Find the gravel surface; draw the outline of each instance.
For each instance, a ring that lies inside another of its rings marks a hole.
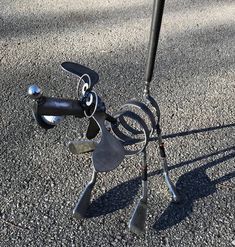
[[[45,95],[74,98],[77,79],[62,72],[60,66],[63,61],[69,60],[89,66],[100,74],[100,82],[95,89],[105,101],[109,112],[115,112],[128,99],[135,97],[141,99],[152,7],[152,1],[140,0],[105,0],[99,1],[89,0],[36,0],[31,2],[24,0],[0,0],[0,73],[1,77],[0,90],[1,94],[0,125],[1,164],[0,187],[0,246],[139,246],[235,246],[235,172],[234,168],[235,148],[235,54],[234,46],[235,34],[235,5],[233,0],[183,1],[170,0],[166,3],[157,58],[154,81],[151,85],[151,91],[161,107],[163,131],[172,179],[176,184],[182,199],[180,204],[173,204],[162,176],[156,144],[152,141],[148,148],[149,180],[149,192],[147,230],[143,236],[137,236],[129,232],[127,227],[129,219],[140,194],[139,160],[137,156],[126,160],[113,172],[101,174],[95,188],[88,218],[84,220],[73,219],[71,212],[80,194],[92,173],[90,154],[78,156],[70,154],[66,146],[67,141],[78,139],[87,127],[87,121],[68,118],[60,125],[46,133],[39,128],[32,119],[30,108],[30,100],[26,94],[28,85],[36,83],[44,90]]]

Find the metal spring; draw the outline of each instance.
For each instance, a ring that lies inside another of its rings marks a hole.
[[[141,144],[141,147],[134,150],[129,150],[125,147],[125,155],[129,156],[137,154],[143,152],[146,148],[148,144],[150,138],[153,134],[156,129],[158,128],[160,119],[160,111],[157,102],[150,96],[146,98],[146,103],[141,102],[134,99],[131,100],[122,106],[120,111],[113,116],[117,119],[117,124],[111,124],[111,128],[113,132],[119,140],[123,143],[124,147],[130,146],[136,144]],[[129,118],[132,122],[134,121],[139,125],[140,129],[133,128],[126,120],[125,118]],[[140,114],[141,112],[145,114],[148,118],[149,125]],[[121,129],[127,130],[128,134],[124,133]],[[138,112],[134,112],[131,108],[135,108]],[[155,110],[153,112],[149,107],[149,106]],[[137,137],[142,134],[142,138]]]

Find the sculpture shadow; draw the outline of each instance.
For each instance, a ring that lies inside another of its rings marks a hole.
[[[63,12],[57,12],[49,11],[34,13],[29,12],[25,15],[20,15],[8,16],[11,18],[4,18],[0,16],[0,20],[3,24],[2,25],[1,30],[4,34],[1,38],[22,36],[37,35],[39,33],[42,35],[48,35],[48,33],[63,32],[67,29],[73,28],[73,30],[84,29],[84,25],[90,24],[86,26],[86,30],[91,29],[97,28],[97,24],[103,25],[105,24],[106,28],[114,24],[119,23],[124,23],[130,20],[137,20],[150,17],[152,9],[152,5],[147,3],[141,4],[132,5],[128,7],[122,7],[108,8],[92,9],[70,10]],[[173,12],[173,13],[182,11],[179,3],[176,4],[169,2],[166,9],[167,13]],[[203,3],[203,7],[208,7],[208,3]],[[194,8],[201,8],[202,6],[195,5]],[[184,2],[184,7],[186,7],[185,1],[181,0],[183,4]],[[192,2],[190,5],[188,4],[187,8],[191,8]]]
[[[235,151],[233,153],[208,163],[185,174],[180,177],[176,185],[181,197],[181,203],[175,204],[176,203],[171,203],[159,219],[155,221],[154,228],[157,230],[163,230],[180,222],[192,213],[193,202],[198,199],[215,193],[217,184],[230,179],[235,176],[235,171],[225,176],[213,181],[210,180],[206,173],[206,169],[219,164],[235,157]],[[135,178],[120,184],[102,195],[93,201],[89,207],[87,217],[90,218],[108,214],[124,208],[129,205],[132,204],[141,186],[141,176]],[[212,156],[235,150],[235,146],[202,156],[175,165],[170,168],[170,170],[190,164],[200,160],[206,159]],[[148,174],[148,177],[158,175],[163,171],[159,169]]]
[[[141,180],[139,177],[123,183],[113,188],[93,201],[90,206],[88,212],[87,217],[97,217],[99,216],[108,214],[124,208],[133,202],[135,195],[136,195],[141,184]]]
[[[133,203],[134,199],[136,196],[141,185],[141,176],[135,178],[120,184],[117,186],[113,188],[93,201],[92,202],[89,208],[87,215],[88,218],[95,217],[108,214],[124,208]],[[161,170],[150,173],[149,176],[153,176],[161,172],[159,171]]]
[[[231,124],[222,125],[210,127],[198,129],[195,129],[181,132],[168,134],[162,136],[164,140],[165,139],[179,137],[188,136],[186,135],[195,134],[206,132],[213,131],[220,129],[228,128],[233,127],[235,127],[235,123],[231,123]],[[153,138],[152,138],[152,140],[157,140]]]
[[[181,200],[178,204],[171,202],[167,208],[159,218],[157,217],[153,226],[154,229],[158,231],[164,230],[173,226],[179,223],[185,219],[185,218],[190,216],[193,211],[193,203],[199,199],[214,194],[216,191],[216,185],[223,182],[235,177],[235,172],[232,172],[224,176],[219,178],[212,181],[210,179],[206,173],[207,169],[217,165],[228,160],[235,158],[235,150],[235,146],[227,149],[222,150],[216,154],[233,150],[233,152],[225,156],[208,163],[191,171],[186,173],[179,178],[176,184],[177,189],[180,194]],[[178,167],[182,165],[179,163]],[[192,162],[196,162],[193,159]]]

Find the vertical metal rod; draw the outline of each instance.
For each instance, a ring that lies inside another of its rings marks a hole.
[[[154,0],[153,10],[151,28],[150,33],[149,48],[147,61],[145,77],[145,88],[144,92],[145,96],[149,96],[149,89],[150,83],[152,79],[155,61],[157,48],[159,37],[162,19],[163,12],[164,8],[165,0]]]
[[[146,203],[147,203],[147,178],[148,174],[147,159],[146,149],[145,149],[142,154],[143,158],[142,173],[142,201]]]
[[[176,189],[170,178],[169,173],[169,169],[168,167],[166,155],[163,141],[162,140],[161,130],[159,125],[157,125],[156,128],[157,133],[158,137],[158,144],[160,152],[161,160],[163,169],[163,173],[165,180],[166,183],[170,192],[172,195],[173,202],[179,202],[180,199]]]

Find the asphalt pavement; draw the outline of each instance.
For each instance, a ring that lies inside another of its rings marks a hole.
[[[154,80],[151,85],[151,93],[157,100],[161,109],[163,135],[170,167],[170,174],[180,193],[181,200],[179,204],[173,204],[163,178],[156,143],[151,141],[148,148],[149,182],[148,216],[145,235],[140,236],[130,233],[128,229],[128,221],[141,193],[141,181],[139,175],[140,157],[134,157],[127,159],[114,171],[107,174],[101,174],[95,187],[87,219],[77,220],[72,217],[72,210],[80,194],[92,173],[90,154],[77,156],[70,153],[66,145],[69,141],[81,138],[88,125],[87,121],[67,117],[60,125],[46,133],[39,128],[32,119],[30,107],[31,100],[27,96],[27,87],[31,84],[37,84],[43,89],[44,95],[71,98],[75,98],[77,78],[66,74],[60,69],[60,64],[65,61],[77,62],[90,67],[99,73],[100,81],[95,90],[106,103],[107,108],[110,113],[116,112],[128,99],[142,97],[144,76],[152,8],[152,1],[140,0],[67,1],[63,0],[0,0],[0,154],[0,247],[19,246],[153,246],[227,246],[235,246],[235,163],[235,52],[234,48],[235,32],[235,3],[231,0],[186,1],[167,0],[165,7],[154,76]]]

